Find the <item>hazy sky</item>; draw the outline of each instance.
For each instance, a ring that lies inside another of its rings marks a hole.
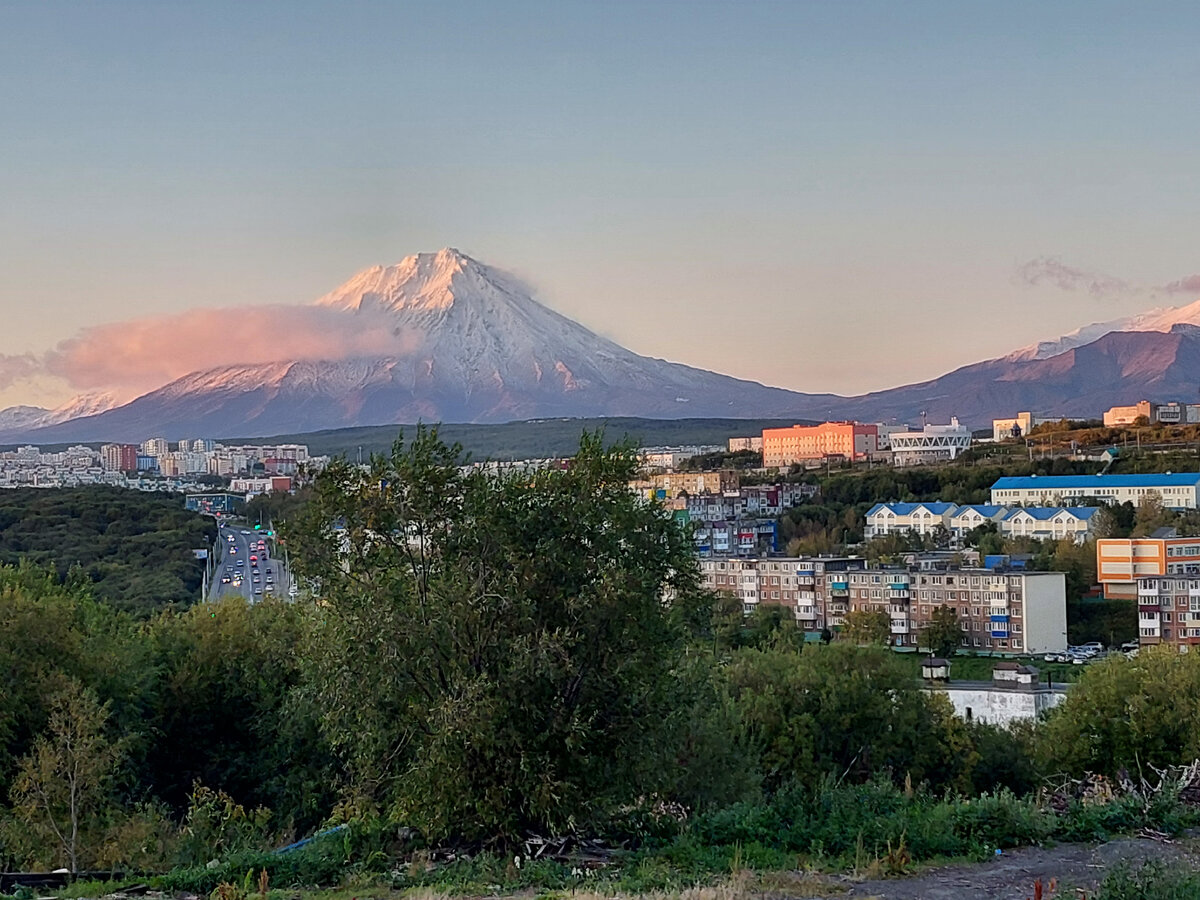
[[[800,390],[858,392],[918,380],[1096,321],[1200,296],[1148,290],[1200,272],[1200,4],[901,2],[491,2],[69,3],[34,0],[0,4],[0,355],[40,354],[89,326],[194,308],[310,302],[366,266],[449,245],[525,277],[548,305],[641,352]],[[1029,260],[1043,257],[1122,280],[1115,288],[1063,290],[1050,279],[1031,286],[1017,274]],[[0,386],[0,404],[61,400],[70,388],[38,379]]]

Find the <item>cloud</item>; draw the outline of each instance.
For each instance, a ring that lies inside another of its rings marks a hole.
[[[1018,279],[1024,284],[1031,287],[1048,284],[1065,291],[1083,291],[1099,299],[1109,299],[1125,297],[1141,292],[1137,287],[1121,279],[1101,273],[1092,272],[1066,265],[1058,257],[1039,257],[1024,264],[1018,271]]]
[[[414,338],[397,332],[392,318],[380,313],[352,312],[317,306],[258,306],[242,308],[204,309],[91,327],[57,345],[39,360],[30,357],[24,376],[42,373],[62,378],[75,390],[111,389],[129,397],[150,390],[191,372],[226,365],[303,360],[339,360],[395,354],[413,346]],[[0,387],[3,383],[3,363],[0,363]]]
[[[1200,295],[1200,274],[1194,274],[1171,282],[1156,288],[1157,291],[1170,294],[1181,294]]]
[[[38,358],[31,353],[11,355],[0,354],[0,389],[9,387],[15,382],[27,379],[37,374],[41,367]]]

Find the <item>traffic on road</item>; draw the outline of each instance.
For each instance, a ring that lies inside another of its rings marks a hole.
[[[252,603],[268,596],[296,596],[296,590],[284,561],[274,554],[274,538],[268,532],[238,525],[221,523],[218,530],[218,545],[215,567],[210,589],[210,600],[233,594],[240,594]]]

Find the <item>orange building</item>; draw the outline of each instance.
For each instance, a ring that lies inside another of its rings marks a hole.
[[[765,467],[784,467],[803,460],[818,460],[835,455],[854,461],[863,460],[879,454],[879,438],[877,426],[852,422],[826,422],[813,426],[794,425],[789,428],[765,429],[762,434],[763,462]]]
[[[1173,538],[1118,538],[1097,540],[1097,576],[1106,598],[1137,599],[1137,578],[1175,574],[1200,574],[1200,537],[1177,537]]]

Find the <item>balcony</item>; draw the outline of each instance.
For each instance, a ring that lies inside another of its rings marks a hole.
[[[888,586],[889,592],[889,596],[892,598],[899,598],[908,599],[911,595],[910,587],[906,584],[902,585],[898,584],[892,584]]]
[[[1147,585],[1139,583],[1138,588],[1138,592],[1139,596],[1157,596],[1159,592],[1157,585]]]
[[[890,632],[893,634],[909,634],[909,626],[907,620],[892,620],[890,627]]]

